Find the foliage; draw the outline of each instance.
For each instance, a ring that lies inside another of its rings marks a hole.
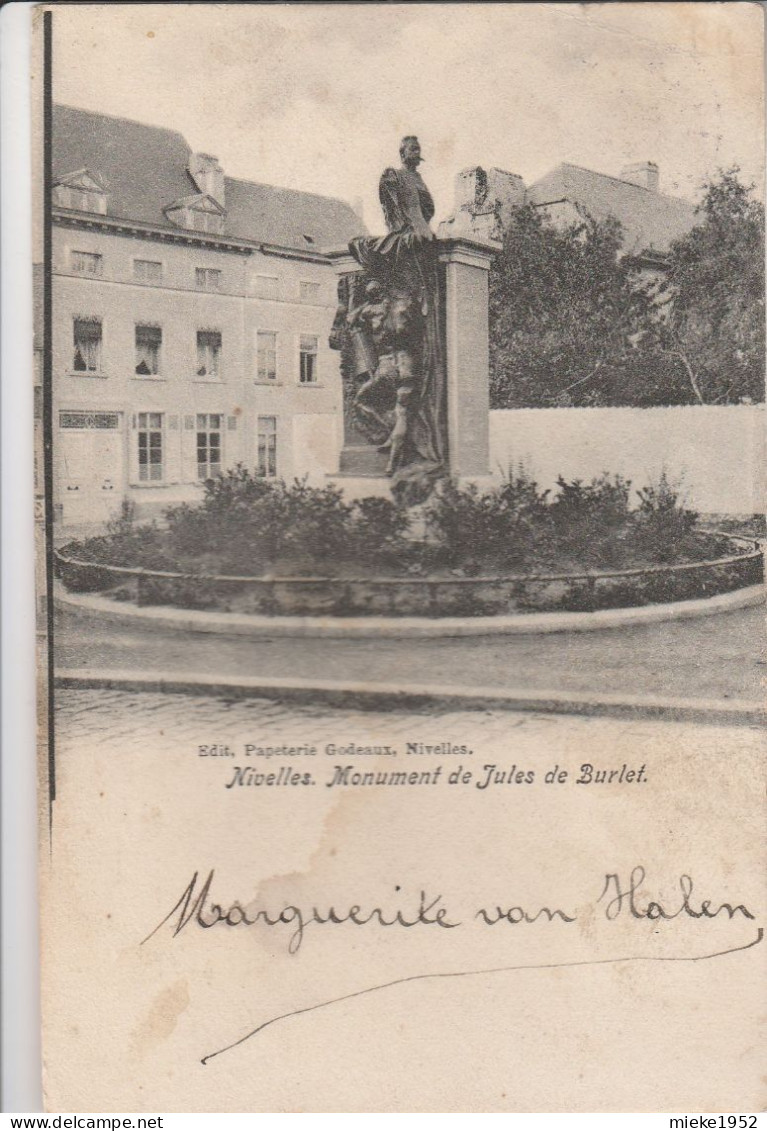
[[[314,488],[299,480],[289,486],[282,482],[275,483],[256,475],[240,465],[225,475],[206,482],[203,503],[197,507],[185,505],[166,511],[170,547],[180,560],[209,558],[217,563],[217,572],[257,574],[284,562],[300,569],[342,555],[350,511],[340,491],[334,487]]]
[[[639,507],[631,510],[631,483],[620,476],[604,474],[587,482],[559,478],[553,499],[521,468],[511,471],[501,489],[482,495],[473,484],[461,489],[453,485],[435,496],[428,509],[429,525],[442,557],[451,567],[460,566],[469,575],[487,571],[533,567],[536,572],[572,569],[621,569],[640,564],[694,559],[701,557],[702,544],[696,530],[698,515],[684,507],[678,491],[663,473],[657,482],[637,492]]]
[[[67,554],[75,558],[94,563],[118,565],[129,565],[136,568],[173,569],[174,559],[168,556],[163,533],[156,523],[135,524],[135,505],[125,498],[117,516],[106,524],[106,535],[91,537],[69,543],[66,548]]]
[[[490,277],[491,400],[494,408],[622,405],[633,406],[761,401],[764,387],[764,210],[740,181],[735,168],[704,184],[704,196],[697,210],[698,223],[671,248],[660,279],[644,278],[635,258],[621,256],[622,232],[616,219],[597,220],[585,213],[575,222],[559,228],[541,211],[528,204],[513,210],[505,228],[503,250],[492,267]]]
[[[505,230],[503,250],[490,271],[491,400],[494,408],[648,403],[642,389],[667,386],[670,364],[651,340],[645,347],[645,333],[653,318],[653,299],[648,289],[640,285],[633,262],[619,256],[622,240],[621,226],[613,217],[598,221],[584,213],[579,220],[561,229],[532,204],[515,208]]]
[[[671,561],[690,552],[695,545],[695,535],[699,514],[686,508],[680,498],[678,486],[672,485],[664,470],[656,484],[651,484],[638,491],[639,504],[634,523],[638,545],[649,558],[660,563]]]
[[[351,515],[350,541],[359,560],[371,564],[382,560],[388,563],[396,562],[397,558],[407,556],[410,548],[405,541],[410,525],[410,519],[407,509],[396,505],[392,500],[382,497],[369,497],[353,501]]]
[[[701,403],[736,403],[743,398],[761,402],[764,395],[764,207],[752,195],[753,186],[744,186],[739,180],[737,167],[719,173],[719,177],[705,184],[705,194],[697,212],[699,221],[691,231],[672,246],[664,292],[669,308],[669,318],[660,326],[662,346],[683,365],[695,400]]]
[[[542,490],[523,467],[512,468],[499,488],[483,493],[475,486],[442,485],[423,509],[426,539],[411,538],[411,514],[387,498],[367,498],[346,502],[338,488],[312,488],[303,480],[289,484],[260,479],[239,466],[220,480],[208,482],[201,504],[177,506],[166,511],[167,526],[134,524],[132,515],[124,514],[112,523],[106,535],[66,546],[65,554],[94,564],[70,568],[67,576],[81,588],[99,588],[94,569],[103,564],[177,572],[189,577],[189,584],[160,579],[158,593],[169,585],[185,601],[211,602],[205,580],[220,575],[251,577],[436,577],[558,573],[629,568],[656,563],[702,560],[717,542],[697,531],[697,515],[685,507],[676,488],[665,475],[637,493],[637,505],[631,506],[631,484],[620,476],[604,474],[588,481],[558,479],[556,491]],[[121,584],[125,578],[105,573],[106,584]],[[144,595],[151,579],[141,578]]]
[[[266,570],[296,572],[334,572],[338,563],[370,562],[394,557],[403,552],[403,540],[409,525],[408,514],[386,498],[371,498],[346,502],[340,489],[330,486],[319,488],[309,486],[305,479],[288,484],[259,477],[240,465],[224,476],[206,483],[204,500],[198,508],[186,505],[166,511],[170,547],[180,560],[210,556],[218,565],[218,571],[256,575]]]
[[[604,474],[585,485],[580,479],[568,482],[561,477],[557,479],[558,491],[550,509],[553,532],[553,544],[559,554],[590,565],[619,568],[626,555],[626,543],[630,541],[632,525],[629,507],[631,483],[617,475],[612,477]]]
[[[537,483],[521,467],[516,470],[510,469],[505,481],[497,491],[482,493],[474,483],[462,489],[451,483],[436,492],[426,507],[426,516],[428,529],[439,550],[439,556],[451,567],[459,566],[469,574],[478,572],[481,567],[513,568],[542,555],[548,521],[547,500],[549,492],[539,490]]]

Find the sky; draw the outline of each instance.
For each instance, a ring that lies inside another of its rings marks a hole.
[[[376,190],[382,169],[397,162],[401,135],[418,134],[425,159],[421,171],[435,198],[437,221],[453,213],[453,182],[460,169],[479,164],[519,173],[528,184],[564,160],[615,176],[630,162],[653,160],[660,166],[661,191],[696,200],[702,183],[720,167],[740,166],[743,178],[763,189],[763,13],[755,3],[619,3],[599,4],[164,4],[55,6],[54,11],[54,98],[59,102],[180,130],[192,148],[217,155],[228,175],[362,202],[369,231],[384,230]]]

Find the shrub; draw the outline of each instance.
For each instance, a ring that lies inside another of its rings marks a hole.
[[[291,488],[279,483],[277,490],[282,497],[272,513],[285,523],[281,530],[275,530],[277,542],[282,535],[282,552],[288,562],[305,561],[310,568],[313,563],[327,563],[347,557],[346,546],[353,506],[344,502],[343,492],[338,488],[331,486],[320,488],[309,487],[305,481],[295,481]]]
[[[499,532],[497,552],[506,568],[520,568],[537,561],[544,565],[551,558],[551,526],[549,496],[549,490],[542,491],[521,464],[515,469],[509,468],[503,483],[498,490],[492,511],[492,521],[498,524]]]
[[[510,468],[502,486],[494,491],[483,493],[473,483],[464,488],[451,484],[438,491],[428,505],[426,513],[429,532],[435,540],[446,563],[453,566],[460,565],[469,573],[475,573],[484,568],[515,568],[545,555],[549,524],[548,505],[548,491],[540,491],[537,484],[520,465],[516,470]]]
[[[255,475],[241,465],[220,478],[206,483],[204,500],[200,506],[181,505],[165,512],[170,546],[179,560],[215,560],[219,570],[254,575],[281,563],[290,567],[310,568],[345,556],[350,529],[351,505],[344,502],[341,491],[334,487],[316,488],[308,486],[305,478],[287,486],[283,481],[274,482]]]
[[[631,482],[618,475],[610,476],[605,473],[585,485],[580,479],[569,482],[560,477],[557,481],[558,492],[550,507],[550,513],[554,543],[558,555],[587,565],[609,567],[618,565],[624,557],[624,545],[628,531]]]
[[[240,463],[235,468],[227,470],[224,475],[206,480],[204,487],[203,507],[205,511],[221,515],[231,510],[247,509],[252,505],[271,493],[275,487],[273,481],[253,473]]]
[[[351,550],[360,561],[371,564],[382,559],[393,564],[408,559],[412,548],[406,537],[412,521],[407,510],[396,505],[392,500],[382,497],[369,497],[353,501],[350,519]]]
[[[174,568],[174,560],[167,555],[163,533],[155,523],[139,525],[135,524],[135,504],[128,500],[123,500],[119,514],[106,523],[106,534],[69,542],[62,550],[69,556],[96,563],[141,568],[170,569]]]
[[[663,470],[657,482],[638,491],[639,505],[634,517],[634,527],[638,548],[649,560],[661,563],[673,561],[690,555],[695,556],[698,549],[695,533],[699,516],[696,512],[688,509],[682,503],[677,485],[671,483]]]
[[[386,498],[373,497],[347,502],[338,487],[311,487],[304,479],[290,483],[266,480],[240,467],[207,484],[201,504],[173,506],[165,512],[166,526],[135,524],[131,505],[125,505],[102,536],[68,544],[63,552],[90,564],[61,567],[66,585],[83,589],[112,587],[123,582],[101,566],[117,565],[159,571],[176,571],[195,579],[178,587],[175,599],[183,603],[199,599],[201,579],[211,575],[337,577],[482,575],[572,573],[698,560],[729,552],[721,536],[699,534],[696,513],[683,505],[678,490],[665,475],[638,492],[638,507],[630,510],[631,484],[620,476],[601,475],[589,481],[559,479],[553,498],[521,467],[511,468],[500,488],[484,493],[475,485],[442,484],[421,511],[427,538],[412,538],[412,513]],[[571,607],[584,607],[595,598],[579,584],[566,596]]]
[[[426,507],[426,518],[428,534],[436,543],[447,565],[463,565],[467,572],[478,572],[480,555],[491,557],[498,552],[503,532],[499,530],[495,513],[495,495],[481,493],[474,483],[462,489],[452,482],[444,485],[433,495]]]
[[[112,517],[106,524],[106,533],[110,536],[117,537],[131,533],[134,529],[136,508],[135,502],[125,496],[121,502],[119,511],[117,515]]]

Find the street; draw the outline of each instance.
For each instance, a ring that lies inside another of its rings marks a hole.
[[[91,615],[59,611],[56,616],[54,643],[56,670],[82,668],[150,673],[167,676],[180,672],[229,677],[254,676],[396,683],[406,687],[416,684],[445,684],[492,688],[677,697],[718,701],[763,699],[764,657],[764,609],[757,607],[719,615],[623,629],[531,636],[392,640],[253,639],[110,624]]]

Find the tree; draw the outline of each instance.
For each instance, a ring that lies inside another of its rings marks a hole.
[[[621,254],[621,225],[613,218],[598,221],[584,213],[576,223],[560,229],[531,204],[515,209],[507,225],[502,248],[490,275],[490,332],[491,400],[494,408],[617,405],[641,406],[762,401],[764,384],[764,211],[733,168],[707,183],[697,213],[700,221],[671,248],[659,282],[646,280],[637,261]]]
[[[616,219],[595,220],[586,213],[565,228],[557,228],[540,210],[526,204],[514,210],[504,234],[503,252],[497,257],[490,276],[491,398],[495,408],[657,403],[662,389],[667,389],[674,362],[659,350],[651,331],[656,317],[652,294],[640,281],[635,263],[619,255],[622,242],[621,226]],[[676,404],[685,397],[684,387],[676,393]]]
[[[764,396],[764,207],[753,198],[753,186],[745,186],[738,180],[738,167],[724,171],[704,186],[705,194],[697,210],[700,222],[671,247],[664,293],[669,317],[661,324],[660,345],[684,367],[694,398],[700,403],[737,403],[744,399],[762,401]]]

